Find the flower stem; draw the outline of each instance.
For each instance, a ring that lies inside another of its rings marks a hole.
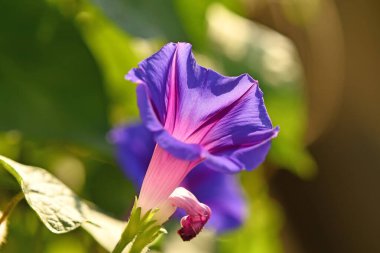
[[[3,210],[3,214],[0,218],[0,225],[9,217],[11,213],[14,208],[24,197],[24,196],[23,192],[19,192],[18,194],[14,196],[8,204],[4,211]]]
[[[132,240],[126,236],[126,231],[128,228],[128,223],[127,226],[122,235],[120,240],[118,242],[115,248],[112,252],[113,253],[122,253],[125,248],[128,244],[132,242],[133,238],[132,239]]]

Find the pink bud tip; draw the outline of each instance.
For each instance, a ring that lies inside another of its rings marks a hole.
[[[181,226],[182,228],[178,230],[178,234],[179,234],[183,241],[189,241],[195,237],[196,237],[196,235],[200,233],[204,226],[206,224],[210,217],[211,216],[207,213],[208,214],[192,216],[188,215],[182,218],[181,221]]]

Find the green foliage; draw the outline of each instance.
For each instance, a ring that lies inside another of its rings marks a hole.
[[[0,162],[1,166],[14,176],[20,185],[26,200],[32,209],[36,212],[40,219],[51,232],[58,234],[67,233],[77,228],[82,225],[102,246],[110,250],[116,245],[117,240],[122,232],[122,228],[127,223],[116,220],[101,213],[90,207],[58,179],[43,169],[35,167],[23,165],[3,156],[0,156]],[[5,221],[2,215],[0,224],[1,230],[5,230]],[[15,202],[16,205],[19,198]]]
[[[30,139],[78,143],[95,147],[104,146],[104,141],[101,141],[108,128],[106,112],[106,98],[101,74],[92,54],[84,42],[80,33],[73,23],[66,19],[54,8],[48,5],[42,0],[30,1],[23,0],[1,1],[0,30],[0,114],[1,121],[0,131],[17,130]]]
[[[133,84],[128,85],[124,79],[127,70],[136,66],[139,62],[139,58],[132,46],[133,42],[129,35],[125,33],[111,22],[105,18],[101,11],[91,5],[86,4],[78,11],[75,20],[82,33],[84,39],[99,65],[104,78],[107,95],[111,98],[109,102],[109,119],[114,125],[131,119],[135,120],[138,116],[136,97],[134,93],[135,88]]]
[[[174,41],[184,40],[187,36],[182,26],[180,26],[180,18],[178,13],[175,9],[173,1],[145,0],[119,0],[113,1],[113,4],[109,4],[109,1],[103,0],[97,0],[96,3],[103,9],[105,14],[113,20],[118,25],[124,29],[130,34],[137,37],[149,38],[160,37],[164,36]]]
[[[259,169],[253,172],[243,173],[242,178],[242,183],[246,191],[249,204],[248,216],[246,221],[242,227],[237,230],[222,236],[219,240],[219,252],[224,253],[232,252],[237,253],[244,253],[248,252],[253,253],[283,253],[281,242],[279,239],[279,235],[283,221],[283,217],[281,209],[278,205],[269,195],[268,190],[263,173]]]

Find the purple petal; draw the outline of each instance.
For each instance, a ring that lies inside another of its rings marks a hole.
[[[242,138],[235,138],[234,143],[223,143],[223,138],[217,141],[222,144],[213,148],[203,163],[207,166],[221,172],[228,173],[232,173],[239,172],[243,168],[251,170],[259,166],[265,159],[269,151],[271,144],[271,139],[277,136],[279,130],[277,126],[276,128],[254,132]],[[242,135],[243,131],[237,133]]]
[[[178,76],[178,94],[180,103],[177,115],[180,127],[185,127],[189,139],[193,135],[199,135],[199,132],[206,132],[208,140],[219,135],[218,137],[230,134],[229,130],[235,127],[250,126],[252,131],[272,128],[271,122],[264,106],[261,92],[256,81],[246,74],[235,77],[229,77],[223,76],[211,70],[197,65],[192,53],[190,44],[186,44],[186,46],[178,45],[179,54],[177,62]],[[229,127],[224,130],[225,122],[228,122]]]
[[[157,114],[160,121],[162,124],[164,121],[164,117],[166,114],[166,103],[164,98],[166,93],[166,88],[167,78],[169,70],[174,53],[176,50],[176,44],[170,43],[163,47],[160,51],[150,57],[139,64],[139,67],[132,70],[126,75],[126,79],[136,83],[144,83],[149,86],[149,90],[151,91],[150,96],[157,111]]]
[[[258,166],[264,159],[269,150],[271,139],[277,136],[278,128],[273,128],[264,104],[263,95],[256,81],[247,74],[236,77],[225,77],[213,71],[197,65],[192,53],[190,44],[184,43],[170,43],[151,57],[139,64],[139,68],[132,70],[126,78],[139,84],[137,89],[139,106],[142,119],[147,128],[152,131],[158,144],[177,158],[188,160],[200,160],[206,158],[205,162],[210,168],[224,172],[235,172],[245,169],[252,169]]]
[[[212,211],[211,218],[206,226],[216,230],[219,234],[237,228],[242,225],[247,215],[247,207],[242,192],[241,188],[234,175],[228,175],[212,170],[201,164],[200,164],[190,172],[183,185],[197,197],[200,202],[204,203],[210,207]]]
[[[181,159],[186,160],[193,161],[201,158],[206,155],[205,151],[204,150],[200,145],[196,144],[188,144],[180,141],[170,135],[167,131],[163,130],[156,134],[155,135],[155,139],[159,145],[174,156]]]
[[[204,154],[204,150],[200,145],[196,144],[188,144],[180,141],[167,132],[163,127],[156,116],[153,106],[150,101],[148,95],[147,86],[144,84],[140,84],[137,88],[138,103],[142,120],[147,128],[152,132],[155,139],[159,145],[174,156],[181,159],[193,161],[201,158]]]
[[[121,126],[113,129],[109,134],[109,139],[115,146],[117,159],[122,168],[124,173],[131,179],[137,188],[140,188],[154,149],[155,144],[152,133],[143,125],[141,123],[125,126]]]

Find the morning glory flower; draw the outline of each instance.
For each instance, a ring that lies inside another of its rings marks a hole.
[[[161,223],[165,222],[173,213],[176,207],[183,208],[183,202],[173,202],[172,193],[178,193],[176,189],[193,168],[202,163],[209,168],[223,173],[235,173],[245,169],[249,170],[253,169],[263,162],[269,150],[271,139],[277,136],[278,128],[273,128],[265,107],[262,93],[256,80],[245,74],[235,77],[225,77],[212,70],[199,66],[196,62],[191,51],[191,45],[187,43],[169,43],[156,53],[139,64],[138,68],[133,69],[126,75],[126,79],[138,84],[137,89],[137,99],[143,124],[153,135],[156,145],[141,187],[138,204],[144,214],[152,209],[158,208],[159,210],[155,217]],[[191,195],[181,197],[193,205],[198,205],[190,211],[198,210],[203,212],[189,214],[191,218],[187,218],[180,224],[185,227],[182,232],[191,234],[181,235],[183,239],[194,237],[208,220],[211,212],[207,213],[208,209]]]
[[[212,170],[201,163],[188,174],[182,182],[181,186],[187,189],[197,197],[199,201],[207,205],[212,210],[212,214],[207,224],[210,229],[214,230],[218,233],[222,233],[239,227],[245,220],[247,209],[241,189],[234,175],[222,173]],[[131,179],[137,189],[140,189],[142,183],[156,144],[152,134],[141,122],[115,128],[111,131],[109,136],[111,141],[116,146],[116,153],[118,161],[127,177]],[[183,212],[178,211],[175,216],[185,216]]]

